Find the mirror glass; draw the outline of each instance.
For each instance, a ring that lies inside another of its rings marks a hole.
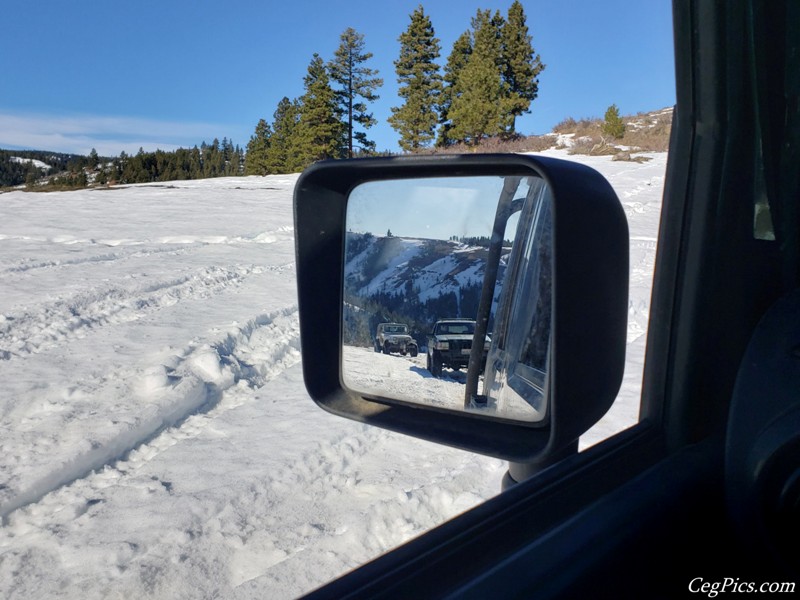
[[[551,255],[550,212],[540,209],[551,202],[546,184],[539,177],[482,176],[371,181],[352,190],[347,203],[342,322],[342,379],[345,386],[358,393],[431,406],[446,410],[467,411],[520,421],[538,421],[542,419],[550,336]],[[535,365],[536,391],[508,393],[507,376],[521,360]],[[468,368],[475,329],[482,322],[487,323],[483,351],[473,353],[478,389],[468,394]],[[513,293],[521,282],[525,293]]]

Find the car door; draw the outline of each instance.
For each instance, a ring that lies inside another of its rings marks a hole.
[[[798,247],[796,154],[797,130],[797,79],[798,11],[794,3],[733,0],[726,2],[675,0],[674,14],[677,102],[669,158],[652,301],[640,423],[584,452],[571,454],[474,509],[312,593],[308,598],[352,598],[467,597],[478,598],[667,597],[719,593],[727,583],[735,592],[794,582],[798,566],[773,555],[765,545],[744,543],[741,529],[749,527],[730,509],[739,502],[725,465],[738,440],[730,438],[730,422],[738,418],[737,381],[746,378],[750,364],[741,362],[765,312],[797,284]],[[766,197],[771,212],[768,226],[755,226]],[[784,525],[797,527],[796,508]],[[796,453],[788,471],[796,474]]]
[[[508,268],[510,280],[517,281],[517,286],[503,286],[499,300],[498,317],[487,360],[492,367],[485,374],[484,389],[501,403],[510,395],[515,402],[523,402],[538,410],[546,393],[545,386],[550,339],[552,284],[552,236],[551,199],[545,191],[536,195],[537,201],[526,204],[520,216],[520,230],[528,232],[527,238],[521,241],[524,251],[512,253],[512,261]],[[518,323],[527,323],[521,328]]]

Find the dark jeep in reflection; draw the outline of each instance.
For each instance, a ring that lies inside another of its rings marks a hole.
[[[402,355],[410,354],[414,358],[418,353],[418,347],[416,341],[409,335],[407,325],[396,323],[381,323],[377,327],[374,345],[375,352],[382,352],[385,354],[389,354],[393,352],[398,352]]]
[[[467,319],[444,319],[436,322],[432,332],[428,337],[427,368],[434,377],[441,377],[443,366],[457,370],[462,367],[468,366],[475,327],[475,321]],[[483,354],[483,364],[480,370],[484,368],[490,342],[487,336]]]

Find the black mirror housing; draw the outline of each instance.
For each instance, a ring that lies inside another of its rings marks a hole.
[[[515,462],[538,460],[570,445],[604,415],[615,399],[623,377],[627,330],[629,251],[628,228],[624,212],[610,184],[596,171],[579,163],[544,157],[507,154],[503,155],[448,155],[428,157],[402,157],[320,162],[307,169],[298,179],[294,194],[294,206],[300,324],[304,378],[308,392],[317,404],[331,413],[421,438]],[[456,413],[351,391],[342,384],[342,320],[345,219],[348,195],[353,188],[368,181],[413,178],[479,176],[539,176],[550,186],[553,197],[553,304],[548,417],[545,423],[521,423],[469,413]]]

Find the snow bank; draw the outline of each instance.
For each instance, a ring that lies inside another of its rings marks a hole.
[[[0,513],[0,596],[7,598],[166,597],[294,597],[499,493],[504,463],[336,418],[315,407],[304,391],[300,366],[291,200],[296,175],[177,182],[47,194],[6,193],[0,206],[0,271],[4,282],[0,306]],[[607,416],[583,441],[584,447],[636,422],[653,264],[666,156],[656,154],[645,164],[612,162],[609,157],[571,157],[554,149],[545,154],[581,160],[601,171],[616,189],[629,217],[631,233],[631,280],[628,365],[619,399]],[[460,387],[457,378],[440,383]]]

